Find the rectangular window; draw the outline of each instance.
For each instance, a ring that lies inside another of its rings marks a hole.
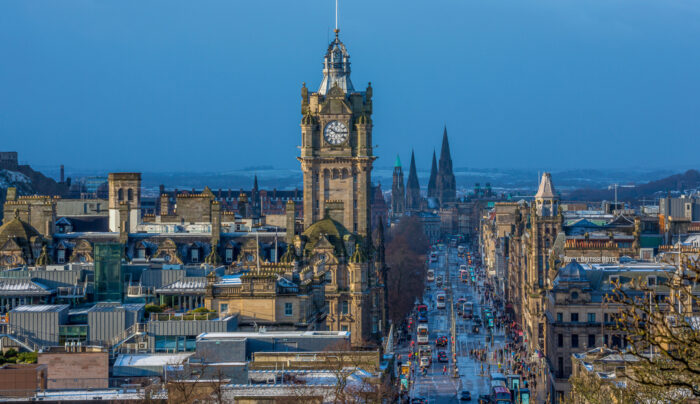
[[[227,263],[228,263],[232,262],[233,258],[233,249],[229,248],[228,247],[225,251],[225,258]]]
[[[579,313],[572,313],[570,314],[571,320],[571,322],[577,322],[579,321],[578,314]]]
[[[191,252],[192,261],[193,263],[197,263],[199,260],[199,251],[196,249],[192,249]]]
[[[578,348],[579,345],[578,336],[577,334],[572,334],[571,339],[571,347],[574,348]]]
[[[594,323],[596,320],[596,313],[588,313],[588,322],[590,323]]]
[[[590,348],[595,347],[596,343],[596,338],[595,334],[589,334],[588,337],[588,348]]]
[[[557,346],[559,347],[563,347],[563,334],[557,334]]]
[[[221,304],[220,305],[220,313],[225,314],[229,313],[228,312],[228,304],[223,303]]]
[[[292,316],[293,314],[293,303],[289,302],[288,302],[286,303],[285,304],[285,309],[284,307],[285,316]]]
[[[563,313],[560,312],[556,314],[557,322],[563,322]]]
[[[347,315],[349,312],[349,306],[348,301],[342,301],[341,306],[341,314]]]
[[[348,326],[346,325],[342,325],[341,327],[341,331],[348,331]]]
[[[563,378],[564,371],[563,367],[563,357],[558,357],[558,361],[557,373],[557,377],[559,378]]]

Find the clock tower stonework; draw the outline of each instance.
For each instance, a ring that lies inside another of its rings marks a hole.
[[[301,93],[301,129],[302,139],[300,161],[303,174],[304,229],[327,215],[340,222],[350,231],[365,236],[370,236],[370,194],[372,165],[375,158],[372,151],[372,88],[370,83],[365,91],[355,91],[350,78],[350,66],[349,55],[336,30],[334,41],[328,46],[323,65],[323,80],[317,92],[310,93],[304,83]]]

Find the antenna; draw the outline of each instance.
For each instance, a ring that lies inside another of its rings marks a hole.
[[[338,29],[338,0],[336,0],[335,3],[335,30],[337,33]]]

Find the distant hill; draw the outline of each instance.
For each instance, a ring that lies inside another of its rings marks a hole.
[[[681,174],[677,174],[643,184],[638,185],[634,187],[622,187],[618,188],[618,200],[625,201],[635,201],[643,199],[654,199],[665,195],[669,192],[680,192],[685,190],[700,189],[700,172],[696,170],[692,169]],[[602,189],[579,189],[563,195],[564,199],[569,200],[591,201],[612,200],[614,197],[614,191],[608,188]]]

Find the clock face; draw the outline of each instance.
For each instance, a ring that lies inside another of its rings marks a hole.
[[[330,121],[326,126],[324,130],[324,137],[327,142],[332,145],[339,145],[343,143],[347,140],[348,136],[348,131],[347,126],[343,123],[339,121]]]

